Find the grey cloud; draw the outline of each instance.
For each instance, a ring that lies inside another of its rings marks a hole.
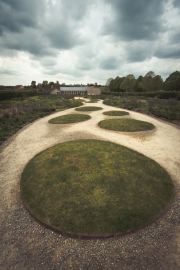
[[[160,1],[154,0],[150,1],[144,0],[138,0],[134,1],[130,0],[116,0],[112,1],[108,0],[104,0],[111,6],[113,12],[111,21],[109,23],[109,18],[104,24],[102,30],[102,34],[107,35],[111,35],[118,36],[120,40],[130,41],[133,40],[153,40],[157,38],[159,34],[166,30],[164,24],[162,17],[164,10],[164,5],[168,0],[158,0]]]
[[[19,73],[17,71],[13,70],[5,69],[1,69],[0,71],[0,75],[16,75]]]
[[[141,62],[148,58],[151,58],[153,54],[154,51],[153,44],[149,42],[145,42],[141,41],[142,42],[129,43],[127,47],[126,46],[127,60],[130,62]]]
[[[22,33],[6,34],[0,43],[0,46],[4,47],[7,49],[15,51],[23,51],[28,52],[35,56],[42,56],[40,57],[47,55],[54,55],[55,53],[48,45],[48,44],[47,40],[43,40],[40,32],[37,31],[33,29],[27,29],[26,31]]]
[[[25,51],[37,57],[37,56],[42,57],[46,55],[51,55],[53,56],[61,50],[70,49],[83,42],[78,32],[79,26],[79,20],[82,19],[88,9],[89,0],[78,0],[74,3],[69,0],[65,1],[59,1],[54,4],[45,0],[33,0],[29,1],[19,0],[0,0],[0,33],[1,37],[0,46],[2,52],[4,47],[6,50],[6,54],[11,53],[10,51]]]
[[[113,70],[118,68],[119,63],[116,57],[109,57],[107,58],[103,58],[102,61],[101,59],[99,64],[100,68],[107,70]]]
[[[174,45],[170,46],[166,46],[168,47],[164,46],[160,47],[155,53],[154,55],[159,58],[163,59],[164,58],[172,58],[176,59],[180,58],[180,48],[179,46],[175,46]]]
[[[44,31],[49,40],[49,41],[54,48],[61,49],[69,49],[80,43],[80,38],[78,38],[76,37],[76,33],[75,29],[73,32],[65,23],[61,23],[58,25],[53,25],[50,31],[48,29],[48,31],[46,30]]]
[[[178,0],[174,0],[173,2],[173,6],[176,8],[180,8],[180,1]]]
[[[36,1],[34,0],[29,1],[19,0],[13,1],[15,0],[0,0],[0,32],[1,36],[4,32],[8,31],[13,32],[21,32],[23,29],[23,27],[36,27],[37,19],[38,15],[39,16],[43,9],[43,0]]]

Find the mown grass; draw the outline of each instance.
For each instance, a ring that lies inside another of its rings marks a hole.
[[[107,141],[87,140],[77,140],[56,145],[40,153],[30,160],[23,171],[20,184],[22,197],[25,203],[36,216],[44,222],[61,230],[73,233],[95,235],[120,233],[139,228],[153,220],[167,205],[171,200],[173,192],[173,184],[169,175],[159,164],[145,156],[137,152],[122,146]]]
[[[114,116],[120,116],[129,115],[129,113],[125,111],[107,111],[102,113],[105,115]]]
[[[101,107],[90,106],[87,106],[83,107],[77,108],[74,110],[81,111],[94,111],[104,109]]]
[[[61,111],[70,108],[79,106],[83,104],[80,100],[70,99],[65,98],[56,96],[48,95],[50,96],[37,96],[26,98],[17,98],[9,100],[5,100],[0,102],[0,145],[4,141],[10,136],[16,132],[26,124],[30,123],[37,119],[45,116],[57,111]]]
[[[87,120],[91,118],[89,115],[81,114],[67,114],[69,115],[65,115],[53,118],[48,121],[49,123],[54,124],[63,124],[74,123],[83,121]]]
[[[101,121],[98,123],[99,127],[106,129],[118,131],[131,132],[137,131],[141,131],[150,130],[154,128],[154,125],[150,123],[143,121],[141,121],[133,119],[107,119],[109,120],[105,120]]]

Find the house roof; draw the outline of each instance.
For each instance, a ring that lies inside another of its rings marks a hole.
[[[85,87],[60,87],[60,90],[63,91],[87,91],[87,88]]]

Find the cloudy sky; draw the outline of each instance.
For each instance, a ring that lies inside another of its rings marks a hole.
[[[180,0],[73,0],[0,0],[0,85],[30,85],[32,80],[36,80],[37,83],[44,80],[53,81],[59,80],[60,83],[72,84],[77,83],[92,83],[105,84],[108,78],[119,76],[121,77],[130,74],[134,74],[136,78],[140,75],[144,75],[151,70],[164,79],[171,73],[180,69]]]

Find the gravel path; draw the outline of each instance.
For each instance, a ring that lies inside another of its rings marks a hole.
[[[87,113],[93,118],[87,121],[75,124],[59,125],[48,124],[48,120],[56,116],[63,115],[70,113],[77,113],[74,108],[53,114],[35,121],[31,124],[27,125],[1,145],[0,150],[0,239],[1,246],[0,251],[0,269],[39,269],[90,269],[94,270],[99,269],[143,269],[147,270],[162,269],[175,270],[180,268],[180,179],[180,127],[155,118],[131,111],[128,117],[149,122],[155,125],[155,130],[146,132],[140,132],[130,133],[110,131],[99,128],[97,124],[100,120],[114,118],[102,114],[103,111],[116,110],[116,108],[105,105],[100,101],[93,104],[85,103],[84,106],[101,106],[104,110]],[[59,143],[78,139],[93,139],[106,140],[117,143],[138,151],[153,159],[163,166],[171,176],[176,186],[176,192],[174,201],[168,211],[159,219],[149,226],[134,233],[122,237],[105,240],[75,240],[58,235],[44,228],[33,220],[33,219],[25,210],[20,199],[20,190],[19,186],[21,173],[29,160],[36,154],[47,148]]]

